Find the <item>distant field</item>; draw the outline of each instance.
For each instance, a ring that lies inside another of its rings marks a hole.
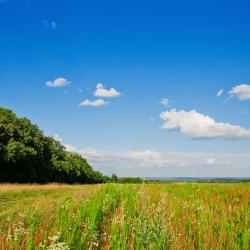
[[[114,184],[92,185],[62,185],[54,184],[42,186],[38,185],[0,185],[0,249],[65,249],[191,249],[250,249],[250,183],[225,184],[179,183],[170,183],[168,184],[154,184],[124,185]]]

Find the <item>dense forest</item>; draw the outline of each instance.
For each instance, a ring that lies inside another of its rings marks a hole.
[[[100,183],[108,181],[109,178],[94,170],[82,156],[74,153],[67,152],[64,146],[58,141],[51,137],[45,136],[43,132],[35,125],[32,124],[31,121],[25,118],[18,118],[10,109],[0,108],[0,182],[34,183],[60,182],[61,183]]]

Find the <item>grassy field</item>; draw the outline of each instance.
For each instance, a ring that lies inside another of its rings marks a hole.
[[[102,185],[60,185],[54,184],[42,186],[36,185],[0,185],[0,249],[66,249],[184,249],[250,249],[250,184],[218,184],[173,183],[169,184],[153,184],[131,185],[108,184]]]

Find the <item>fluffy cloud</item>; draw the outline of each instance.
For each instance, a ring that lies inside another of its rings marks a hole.
[[[161,100],[161,104],[164,106],[168,106],[170,101],[169,100],[168,98],[164,98]]]
[[[224,91],[223,89],[222,89],[218,91],[216,95],[218,96],[216,97],[219,97],[223,95]]]
[[[55,88],[60,87],[64,87],[70,84],[72,82],[70,81],[69,81],[66,79],[62,77],[60,77],[58,78],[53,81],[47,81],[45,84],[49,87],[53,87]]]
[[[183,110],[179,111],[173,110],[161,113],[160,118],[166,122],[163,126],[164,129],[171,130],[178,130],[182,133],[188,137],[196,139],[210,139],[214,138],[233,139],[237,139],[250,138],[250,130],[248,130],[236,125],[232,125],[227,123],[217,122],[212,118],[197,112],[194,110],[187,112]]]
[[[242,85],[238,85],[234,87],[233,87],[231,91],[229,91],[229,95],[232,97],[236,97],[240,100],[242,101],[249,100],[250,100],[250,85],[244,84],[240,84]]]
[[[109,89],[106,89],[104,85],[102,83],[98,83],[96,86],[96,91],[94,93],[95,96],[109,98],[114,97],[118,97],[122,94],[118,92],[118,91],[113,88]]]
[[[81,102],[80,105],[81,106],[90,106],[94,107],[103,106],[108,104],[109,103],[103,100],[104,99],[99,99],[92,101],[91,101],[87,99],[87,100]]]

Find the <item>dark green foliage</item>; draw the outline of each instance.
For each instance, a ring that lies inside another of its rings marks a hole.
[[[142,179],[138,177],[122,177],[124,178],[119,178],[119,182],[118,180],[119,183],[125,183],[123,184],[128,183],[135,184],[139,183],[143,183],[143,179]]]
[[[119,182],[119,179],[117,175],[113,173],[111,177],[111,182],[115,183]]]
[[[36,125],[33,125],[27,118],[19,118],[10,110],[4,108],[0,108],[0,182],[13,182],[24,183],[31,182],[42,183],[51,182],[74,183],[98,183],[105,182],[107,178],[99,172],[94,171],[84,158],[77,154],[67,152],[64,146],[59,142],[50,137],[45,136]]]
[[[113,173],[109,179],[108,181],[113,183],[117,183],[124,184],[129,183],[133,184],[142,183],[144,182],[143,179],[142,179],[138,177],[120,177],[120,178],[115,174]]]

